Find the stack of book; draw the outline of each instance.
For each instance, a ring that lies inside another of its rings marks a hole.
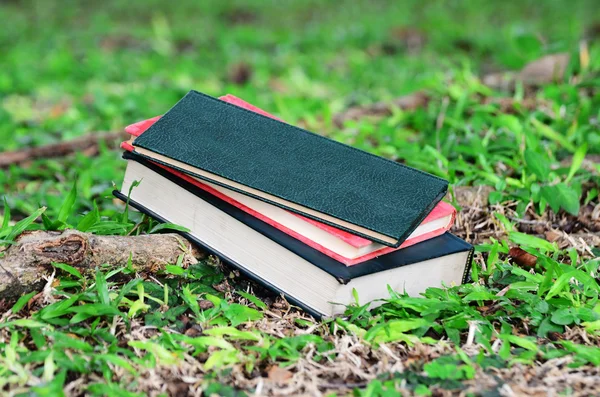
[[[128,163],[122,189],[113,193],[140,211],[162,222],[176,223],[190,230],[185,237],[315,316],[330,316],[342,313],[347,305],[355,302],[354,289],[362,303],[380,300],[389,296],[388,288],[415,296],[427,288],[464,282],[471,262],[472,246],[448,232],[455,218],[455,208],[442,200],[448,188],[445,180],[326,138],[286,123],[232,95],[216,98],[191,91],[164,115],[136,123],[125,128],[132,138],[122,144]]]

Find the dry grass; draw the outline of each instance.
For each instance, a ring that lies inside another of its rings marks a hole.
[[[329,352],[316,352],[314,344],[308,344],[301,352],[301,358],[289,366],[281,367],[267,360],[258,360],[250,371],[243,363],[233,365],[230,369],[217,375],[204,367],[207,354],[193,357],[189,351],[181,352],[177,358],[151,368],[133,363],[136,375],[118,365],[110,364],[115,380],[149,396],[170,395],[200,396],[210,381],[216,381],[244,390],[253,390],[255,395],[269,395],[288,396],[307,395],[316,396],[334,393],[346,395],[376,379],[385,380],[404,374],[424,375],[423,365],[441,356],[455,354],[457,346],[443,339],[432,345],[418,343],[412,346],[399,342],[374,345],[333,323],[321,323],[292,307],[283,299],[264,296],[269,305],[260,321],[239,326],[243,330],[257,330],[278,338],[307,334],[318,335],[333,346]],[[572,357],[563,357],[528,365],[516,364],[507,368],[477,368],[474,378],[463,382],[460,388],[451,389],[437,385],[429,387],[434,396],[467,395],[533,396],[558,395],[566,392],[574,396],[598,395],[600,391],[600,369],[590,365],[572,367]],[[454,233],[478,243],[484,243],[491,238],[506,239],[507,232],[492,214],[496,212],[515,220],[514,203],[491,206],[486,205],[489,190],[485,187],[456,188],[456,198],[462,209],[458,216]],[[582,219],[566,216],[558,217],[549,213],[539,217],[529,210],[530,218],[520,223],[520,228],[533,228],[541,237],[553,232],[560,247],[575,247],[581,255],[591,256],[590,244],[597,244],[598,234],[581,225],[575,234],[569,234],[564,229],[575,222],[596,228],[598,208],[584,213]],[[124,347],[131,341],[149,341],[161,331],[134,318],[129,327],[116,316],[109,328]],[[104,381],[100,374],[92,373],[68,380],[64,392],[70,396],[84,395],[90,384]],[[600,340],[587,334],[582,328],[571,328],[561,338],[583,345],[600,346]],[[25,374],[19,387],[13,387],[8,392],[12,396],[44,381],[26,365],[22,368]],[[51,292],[55,277],[50,277],[45,288],[34,301],[30,310],[38,310],[55,300]],[[482,348],[465,334],[461,349],[470,356],[476,356]],[[226,281],[222,287],[228,300],[247,305],[252,304],[234,293]],[[406,387],[403,380],[395,385],[403,395],[412,395],[413,390]],[[264,291],[258,286],[244,282],[249,291],[260,294]],[[26,317],[7,313],[2,318],[2,322]],[[0,329],[0,340],[7,341],[11,338],[7,329]],[[301,328],[296,324],[299,318],[309,323]],[[140,359],[146,352],[134,349]],[[501,345],[499,339],[493,347],[497,352]],[[161,332],[177,333],[177,330],[166,329]],[[479,254],[477,260],[483,265],[483,257]]]
[[[318,323],[306,329],[300,329],[294,325],[294,319],[306,317],[280,300],[278,304],[285,308],[272,310],[262,321],[249,325],[276,336],[306,333],[317,333],[331,341],[334,347],[329,353],[329,360],[315,359],[314,345],[307,346],[303,352],[303,357],[291,366],[272,371],[270,367],[248,373],[241,364],[233,366],[227,373],[217,377],[218,382],[228,384],[244,390],[254,390],[254,395],[299,396],[319,396],[331,393],[347,396],[355,387],[364,387],[373,379],[387,379],[400,373],[413,372],[424,375],[418,368],[439,357],[455,353],[455,345],[443,340],[434,345],[417,344],[411,347],[403,343],[389,343],[374,347],[366,343],[357,336],[335,327],[331,333],[327,327]],[[557,396],[567,392],[573,396],[590,396],[600,394],[600,368],[588,365],[571,368],[572,358],[566,357],[539,362],[532,366],[517,364],[509,368],[478,369],[474,378],[463,382],[461,389],[448,389],[437,386],[429,388],[434,396],[498,395],[503,396]],[[166,393],[172,396],[201,396],[207,383],[207,372],[198,358],[186,353],[175,363],[149,368],[137,365],[138,375],[134,376],[119,366],[111,365],[114,379],[119,379],[122,384],[136,383],[136,390],[150,396],[158,396]],[[142,322],[134,322],[128,331],[122,322],[114,324],[115,333],[124,342],[150,340],[157,332],[156,328],[144,326]],[[97,373],[75,378],[66,385],[65,392],[70,396],[84,395],[87,386],[91,383],[104,381]],[[564,339],[591,345],[600,345],[598,338],[590,338],[581,328],[568,329]],[[477,355],[482,347],[467,343],[460,347],[469,355]],[[415,394],[399,382],[397,391],[407,396]],[[26,383],[34,385],[41,380],[33,375]],[[143,352],[137,351],[139,357],[143,357]]]

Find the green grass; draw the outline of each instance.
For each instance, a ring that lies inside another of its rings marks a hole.
[[[349,2],[345,5],[315,1],[264,3],[180,2],[176,3],[107,1],[101,5],[72,1],[17,1],[0,5],[0,15],[10,29],[0,29],[0,152],[68,140],[91,132],[120,130],[127,124],[162,113],[191,88],[213,95],[234,94],[292,123],[300,123],[323,135],[447,178],[454,187],[485,185],[492,186],[485,218],[469,219],[471,232],[482,220],[493,237],[482,239],[474,231],[465,236],[478,242],[471,284],[429,290],[421,297],[407,297],[394,290],[384,305],[372,311],[361,299],[347,310],[348,318],[316,323],[297,314],[288,317],[289,327],[276,331],[256,324],[272,324],[270,298],[251,295],[209,260],[185,270],[175,264],[154,279],[133,278],[130,269],[97,269],[94,277],[82,276],[69,266],[57,264],[55,291],[44,301],[32,294],[7,304],[0,327],[0,390],[53,396],[80,377],[84,380],[77,391],[97,395],[131,395],[148,391],[147,375],[152,369],[169,382],[180,382],[166,375],[166,368],[194,361],[199,389],[234,395],[233,373],[248,379],[266,375],[271,365],[292,368],[303,359],[327,366],[343,358],[340,338],[347,335],[367,347],[372,361],[386,344],[398,355],[404,345],[446,346],[442,358],[421,358],[403,372],[380,374],[375,380],[346,379],[357,395],[383,395],[396,387],[424,395],[435,389],[463,389],[482,371],[521,364],[530,367],[565,355],[573,366],[600,366],[598,282],[599,247],[563,246],[545,240],[542,233],[524,229],[519,219],[544,219],[561,231],[591,234],[588,226],[573,226],[579,218],[592,222],[585,209],[598,208],[600,136],[600,43],[589,30],[598,17],[594,1],[566,2]],[[38,160],[0,172],[0,185],[5,199],[0,232],[0,243],[8,244],[21,230],[75,228],[101,234],[145,233],[156,225],[138,214],[123,215],[125,210],[109,193],[123,178],[124,166],[119,151],[101,147],[98,155]],[[547,53],[571,53],[567,75],[560,81],[534,88],[518,84],[514,91],[493,90],[482,83],[481,77],[490,71],[515,70]],[[423,89],[431,96],[427,106],[411,111],[396,110],[382,119],[364,118],[336,128],[332,117],[350,106],[388,100]],[[539,258],[532,269],[510,262],[508,250],[516,245]],[[252,71],[247,83],[236,82],[231,70],[243,62]],[[580,39],[588,36],[589,63],[580,63]],[[230,278],[237,292],[224,294],[212,287]],[[404,37],[409,33],[425,44],[408,49]],[[572,329],[581,329],[588,341],[570,338]],[[463,348],[471,333],[478,352]],[[191,323],[198,324],[198,335],[185,334]],[[504,108],[493,102],[500,99],[514,103]],[[153,333],[142,332],[142,327],[156,327]]]

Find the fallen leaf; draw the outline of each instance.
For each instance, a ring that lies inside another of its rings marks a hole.
[[[235,64],[229,69],[228,77],[229,81],[237,85],[243,85],[247,83],[250,79],[253,73],[252,67],[248,64],[244,62],[239,63]]]
[[[184,334],[187,336],[191,337],[195,337],[201,335],[202,335],[203,331],[202,326],[198,324],[194,324],[193,326],[186,330]]]
[[[517,76],[517,80],[523,81],[525,84],[538,85],[555,81],[563,78],[569,62],[569,53],[558,53],[556,54],[550,54],[529,63],[522,69]]]
[[[274,365],[269,369],[268,374],[268,379],[273,382],[278,383],[283,383],[292,378],[292,373],[289,371],[278,366]]]
[[[529,253],[518,247],[512,247],[509,251],[509,257],[511,257],[515,263],[521,266],[530,267],[534,267],[537,262],[537,257]]]
[[[216,290],[220,292],[227,292],[232,290],[232,288],[228,282],[228,280],[225,280],[221,282],[222,283],[212,285],[212,287]]]
[[[182,325],[187,326],[190,322],[190,317],[184,314],[179,317],[179,320],[184,324]]]
[[[553,230],[549,230],[545,232],[546,241],[547,240],[550,242],[554,242],[558,240],[561,236],[562,235],[558,232]]]
[[[498,89],[510,89],[514,88],[515,82],[520,81],[527,86],[534,86],[553,82],[563,78],[570,58],[568,53],[557,53],[544,56],[525,65],[521,71],[517,72],[501,72],[488,74],[483,77],[482,82],[487,86]]]
[[[206,310],[214,307],[214,304],[210,301],[205,299],[198,301],[199,307],[202,310]]]

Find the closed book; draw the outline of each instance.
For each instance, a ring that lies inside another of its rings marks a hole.
[[[136,153],[179,170],[193,176],[262,200],[384,245],[398,247],[408,238],[446,193],[447,181],[389,160],[384,159],[266,116],[196,92],[192,90],[143,134],[133,140],[132,145]]]
[[[344,306],[354,302],[353,289],[359,294],[362,303],[387,297],[387,285],[395,290],[417,295],[428,287],[456,284],[463,282],[468,272],[472,247],[460,239],[448,233],[354,266],[347,266],[316,250],[278,229],[156,165],[140,157],[126,153],[124,157],[129,160],[121,192],[113,192],[118,197],[127,201],[127,193],[135,181],[140,181],[139,186],[132,188],[129,202],[135,208],[163,222],[174,222],[191,230],[186,237],[266,286],[287,296],[291,301],[313,314],[330,316],[343,312]]]
[[[449,230],[453,223],[455,215],[455,208],[441,200],[425,219],[398,248],[385,246],[306,217],[280,208],[220,186],[194,178],[172,168],[164,166],[166,170],[207,191],[268,223],[282,231],[289,234],[315,249],[349,266],[354,265],[368,260],[440,235]],[[139,136],[154,124],[161,116],[156,117],[129,125],[124,129],[133,136]],[[218,98],[241,107],[274,118],[274,116],[255,106],[230,94]],[[121,146],[126,150],[131,152],[135,149],[125,141]]]

